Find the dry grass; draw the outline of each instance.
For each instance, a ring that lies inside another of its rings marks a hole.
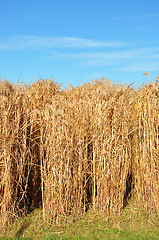
[[[127,203],[133,191],[141,202],[141,199],[150,213],[159,211],[159,186],[158,177],[159,167],[158,163],[159,155],[159,83],[152,82],[142,87],[137,91],[130,86],[120,85],[114,85],[109,81],[103,79],[74,88],[61,90],[60,86],[50,79],[45,80],[41,79],[31,85],[13,86],[7,82],[0,82],[0,184],[0,196],[1,226],[5,226],[8,221],[40,205],[43,209],[43,216],[46,221],[51,223],[63,221],[71,214],[81,214],[91,208],[96,212],[101,211],[107,214],[120,213]]]
[[[143,200],[146,209],[150,211],[157,211],[158,213],[159,207],[159,146],[159,84],[152,82],[142,87],[135,95],[132,103],[132,107],[134,110],[134,114],[132,110],[132,118],[133,122],[134,134],[132,134],[132,139],[133,161],[133,171],[135,178],[135,189],[137,193],[138,198]]]

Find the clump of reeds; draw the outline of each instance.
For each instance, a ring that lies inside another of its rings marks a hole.
[[[92,197],[93,199],[93,206],[95,210],[100,210],[105,211],[108,215],[114,212],[119,213],[123,208],[125,199],[127,199],[129,193],[126,192],[128,178],[131,173],[131,148],[128,137],[129,133],[130,111],[129,106],[129,102],[131,91],[129,87],[114,85],[110,82],[101,81],[103,82],[97,82],[94,86],[93,96],[91,117],[92,123],[90,127],[90,131],[92,136],[92,169],[93,191]]]
[[[159,209],[158,169],[159,137],[159,91],[158,83],[150,83],[136,90],[129,86],[114,84],[104,78],[78,87],[61,90],[60,86],[50,79],[44,80],[40,79],[29,86],[25,84],[21,87],[11,85],[7,82],[1,83],[0,102],[0,197],[1,225],[5,224],[8,220],[27,212],[36,207],[42,206],[44,219],[49,222],[60,221],[72,214],[81,214],[91,208],[95,211],[104,211],[106,215],[121,212],[133,192],[142,200],[146,208],[153,212]]]
[[[46,81],[40,80],[31,86],[24,85],[24,87],[14,87],[7,81],[1,82],[0,101],[1,102],[0,109],[0,183],[0,204],[1,220],[0,218],[1,225],[5,225],[8,220],[13,218],[26,212],[30,209],[40,205],[42,200],[41,191],[41,173],[40,150],[41,124],[40,119],[41,113],[47,101],[45,103],[45,96],[42,100],[42,95],[49,93],[49,97],[54,94],[59,88],[53,80],[48,80]],[[39,94],[36,92],[39,91]]]
[[[132,139],[131,146],[133,153],[133,168],[135,183],[135,190],[139,199],[143,201],[145,208],[152,212],[159,210],[159,86],[157,82],[150,82],[143,86],[134,94],[133,99],[130,105],[131,105],[132,123]]]
[[[58,100],[53,103],[51,111],[45,116],[44,116],[46,127],[45,158],[43,161],[44,186],[44,214],[48,220],[51,215],[53,222],[57,216],[67,216],[74,211],[81,213],[93,205],[94,211],[106,211],[108,215],[113,212],[120,212],[123,208],[126,195],[126,189],[127,179],[131,173],[131,148],[128,137],[129,133],[129,125],[130,117],[129,102],[131,89],[129,87],[114,85],[110,82],[101,80],[101,81],[82,86],[75,89],[73,88],[57,97]],[[57,110],[62,113],[58,116],[55,114]]]
[[[20,202],[23,195],[21,187],[22,177],[25,171],[24,168],[25,160],[22,156],[23,153],[25,153],[23,146],[23,137],[22,139],[23,133],[22,127],[23,111],[24,109],[22,103],[22,97],[20,88],[15,88],[14,91],[9,82],[1,82],[0,107],[0,152],[0,196],[1,224],[5,223],[8,219],[8,217],[14,218],[16,210],[15,210],[18,206]]]

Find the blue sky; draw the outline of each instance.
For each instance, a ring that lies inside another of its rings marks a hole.
[[[0,0],[0,79],[6,78],[15,83],[20,79],[20,82],[33,82],[40,77],[45,78],[53,77],[55,81],[61,83],[66,87],[68,83],[76,86],[94,79],[98,79],[102,77],[106,77],[114,83],[123,83],[127,84],[134,83],[134,87],[140,87],[144,82],[148,81],[148,77],[143,75],[144,72],[149,72],[151,81],[159,74],[159,0],[144,1],[140,0],[113,0],[109,1],[105,0],[79,0],[81,1],[65,0]]]

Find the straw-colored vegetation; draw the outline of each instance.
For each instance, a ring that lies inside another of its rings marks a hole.
[[[142,202],[150,214],[159,210],[159,88],[158,81],[149,83],[136,90],[130,86],[113,84],[105,79],[85,84],[76,88],[63,89],[52,80],[40,80],[30,85],[15,86],[6,81],[0,82],[0,223],[2,227],[6,226],[7,222],[16,218],[37,207],[43,207],[43,217],[47,222],[52,223],[63,221],[73,214],[79,215],[91,208],[95,212],[103,212],[108,216],[114,213],[120,213],[126,205],[132,194],[136,195],[137,199]]]

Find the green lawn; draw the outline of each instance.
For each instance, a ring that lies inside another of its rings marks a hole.
[[[159,216],[153,215],[150,216],[147,212],[144,211],[141,205],[137,205],[135,200],[131,200],[128,206],[125,208],[120,216],[113,216],[109,217],[109,218],[102,213],[94,214],[91,210],[84,215],[80,217],[75,217],[71,216],[66,223],[57,224],[52,226],[43,221],[41,209],[37,209],[27,216],[16,221],[9,226],[7,232],[1,231],[0,234],[0,239],[25,239],[58,240],[74,239],[79,240],[87,239],[99,240],[104,239],[137,240],[152,240],[159,239]]]

